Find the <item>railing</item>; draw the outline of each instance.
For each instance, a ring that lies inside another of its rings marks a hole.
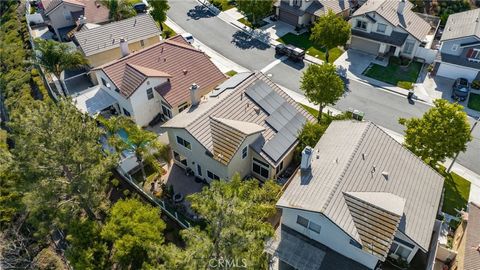
[[[145,198],[155,205],[161,208],[164,213],[165,213],[174,220],[180,225],[184,228],[188,228],[192,226],[190,221],[183,214],[179,212],[172,206],[164,201],[153,196],[144,191],[142,187],[138,186],[138,185],[132,178],[129,174],[125,172],[119,167],[117,167],[117,170],[122,177],[139,193]]]

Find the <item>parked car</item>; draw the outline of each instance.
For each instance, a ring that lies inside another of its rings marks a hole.
[[[460,101],[465,101],[467,98],[469,93],[470,87],[470,85],[467,79],[463,78],[459,78],[455,80],[455,81],[452,88],[452,99],[454,99]]]
[[[180,35],[190,44],[193,44],[194,40],[193,35],[189,33],[184,33]]]
[[[304,59],[305,55],[305,51],[292,45],[279,44],[275,46],[275,50],[276,54],[283,55],[287,55],[291,60],[296,61],[301,61]]]
[[[134,10],[138,13],[146,13],[147,11],[147,5],[144,3],[138,3],[133,5]]]

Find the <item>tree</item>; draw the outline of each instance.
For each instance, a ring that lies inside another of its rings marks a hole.
[[[275,204],[280,193],[280,188],[272,179],[260,186],[258,180],[253,179],[243,181],[237,173],[230,181],[217,180],[212,182],[210,188],[204,188],[202,192],[191,195],[187,198],[191,203],[192,209],[206,220],[206,229],[201,229],[197,227],[192,227],[181,232],[182,237],[186,243],[186,247],[183,251],[171,246],[166,249],[165,261],[167,269],[209,269],[209,264],[217,262],[221,259],[236,259],[239,264],[246,265],[248,269],[267,269],[267,260],[264,250],[265,241],[274,235],[274,229],[267,219],[276,213]]]
[[[319,18],[315,23],[311,33],[310,38],[316,45],[321,47],[325,47],[326,51],[325,54],[326,62],[329,62],[329,50],[334,48],[338,46],[343,46],[349,40],[351,31],[350,30],[350,24],[339,16],[337,16],[330,8],[327,13]]]
[[[73,69],[82,67],[88,64],[88,62],[80,52],[73,49],[68,45],[66,43],[62,43],[52,40],[36,39],[35,41],[37,45],[35,50],[37,51],[37,57],[40,65],[44,67],[48,72],[52,73],[59,79],[62,71],[68,69]]]
[[[335,66],[329,63],[324,63],[320,65],[313,64],[308,66],[307,70],[303,74],[301,78],[301,84],[300,89],[302,90],[309,101],[319,106],[318,122],[320,123],[325,106],[335,104],[343,94],[344,90],[344,85],[342,79],[337,75]]]
[[[63,262],[61,258],[55,251],[52,247],[47,247],[43,249],[36,255],[36,256],[33,261],[35,266],[34,265],[34,269],[45,270],[62,270],[67,269],[66,265]]]
[[[109,17],[111,20],[118,21],[126,19],[135,16],[137,14],[131,3],[127,0],[102,0],[101,3],[109,8]]]
[[[148,3],[151,8],[150,13],[154,20],[159,23],[161,31],[163,32],[163,23],[166,21],[167,17],[167,12],[170,7],[168,4],[167,0],[148,0]]]
[[[298,136],[299,143],[297,147],[297,152],[300,153],[304,148],[308,146],[313,147],[317,144],[319,140],[326,130],[327,126],[316,123],[307,122],[304,126],[300,132]]]
[[[137,125],[131,120],[122,116],[117,117],[113,117],[106,121],[101,120],[107,128],[110,134],[114,134],[113,136],[109,136],[109,143],[115,147],[118,154],[123,150],[130,150],[134,153],[140,166],[144,182],[146,180],[145,165],[146,164],[150,165],[157,173],[161,173],[162,169],[158,161],[160,159],[168,162],[170,159],[168,146],[159,142],[157,134],[143,129]],[[128,135],[128,142],[126,142],[118,136],[118,131],[122,129],[125,130]]]
[[[124,269],[141,269],[143,264],[155,259],[151,255],[160,249],[164,241],[163,232],[166,226],[164,222],[160,217],[160,210],[152,206],[143,203],[135,199],[129,199],[127,200],[121,200],[114,204],[110,211],[107,221],[101,232],[102,237],[113,245],[112,251],[113,255],[113,260],[117,263]]]
[[[398,122],[406,127],[405,133],[405,140],[404,145],[414,153],[428,163],[434,166],[440,161],[444,161],[446,157],[452,158],[458,153],[466,150],[466,145],[472,138],[470,134],[470,125],[462,106],[456,103],[450,103],[443,99],[438,99],[434,101],[435,107],[432,108],[423,115],[422,118],[414,118],[408,119],[400,118]]]
[[[272,11],[274,0],[237,0],[237,9],[246,15],[249,20],[250,18],[253,26],[258,26],[260,21]]]
[[[90,116],[80,113],[71,102],[63,100],[56,104],[41,102],[36,103],[32,106],[23,106],[21,111],[15,114],[11,123],[15,144],[12,150],[13,161],[18,169],[14,172],[22,179],[17,184],[17,189],[22,190],[25,195],[24,201],[29,212],[29,219],[37,228],[37,234],[48,233],[54,224],[63,228],[67,221],[78,215],[82,211],[93,220],[99,219],[99,215],[108,203],[106,199],[107,182],[114,164],[114,160],[103,153],[99,139],[104,133]]]

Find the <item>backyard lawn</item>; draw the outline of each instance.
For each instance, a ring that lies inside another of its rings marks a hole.
[[[462,177],[452,172],[449,174],[446,173],[444,167],[440,167],[438,170],[441,175],[445,176],[445,180],[444,185],[445,191],[442,211],[453,216],[457,215],[455,209],[460,210],[466,207],[468,200],[470,189],[471,183]]]
[[[470,93],[469,99],[468,102],[468,108],[478,111],[480,111],[480,94]]]
[[[325,49],[321,47],[314,45],[312,41],[309,40],[310,32],[308,32],[298,35],[292,33],[288,33],[276,40],[285,44],[289,44],[306,50],[306,53],[321,60],[325,61]],[[339,48],[334,48],[329,51],[329,62],[332,63],[345,51]]]
[[[377,64],[373,64],[368,67],[363,73],[364,75],[374,79],[394,85],[402,87],[406,83],[398,83],[401,82],[406,82],[415,83],[422,67],[421,63],[415,61],[410,63],[407,67],[402,67],[400,64],[400,59],[395,57],[390,57],[388,65],[385,67]]]

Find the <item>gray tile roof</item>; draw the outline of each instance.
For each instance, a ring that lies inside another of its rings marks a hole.
[[[404,233],[421,247],[424,251],[428,250],[433,227],[438,209],[443,187],[443,180],[442,176],[425,164],[422,160],[406,149],[373,123],[367,122],[345,121],[336,121],[331,124],[315,147],[311,168],[311,172],[298,171],[277,204],[278,207],[297,208],[324,214],[358,242],[362,242],[345,200],[344,192],[388,192],[405,199],[404,216],[400,221],[398,229]]]
[[[464,259],[464,270],[476,270],[480,269],[480,252],[478,249],[480,246],[480,207],[474,203],[470,203],[469,206],[468,216],[468,220],[466,232],[466,239]]]
[[[449,15],[444,31],[442,35],[441,40],[442,41],[460,38],[471,36],[475,36],[480,39],[480,9],[471,10]]]
[[[356,36],[366,38],[384,43],[391,44],[397,46],[402,46],[407,38],[408,37],[408,33],[401,33],[396,31],[392,31],[391,35],[389,36],[373,32],[368,33],[364,31],[353,29],[352,28],[351,32],[353,36]]]
[[[127,42],[134,42],[156,36],[160,36],[160,31],[152,17],[146,14],[142,14],[131,18],[107,24],[94,28],[78,32],[74,36],[80,48],[85,55],[88,56],[120,46],[120,39],[123,38],[127,39]]]
[[[398,3],[403,0],[368,0],[356,11],[354,13],[352,17],[360,16],[374,12],[381,16],[393,25],[402,28],[420,41],[423,41],[432,28],[429,23],[412,11],[413,5],[410,1],[406,0],[403,15],[397,13]]]
[[[282,159],[273,158],[263,149],[278,136],[282,137],[290,131],[283,129],[277,130],[267,122],[270,115],[265,108],[255,102],[254,99],[245,93],[251,87],[258,83],[264,83],[269,87],[285,101],[293,107],[296,112],[300,112],[303,116],[311,122],[315,119],[261,72],[256,72],[247,76],[243,73],[238,74],[224,83],[224,85],[228,85],[230,80],[234,81],[237,86],[225,90],[220,96],[214,91],[214,97],[210,96],[207,101],[201,103],[195,108],[191,108],[182,112],[164,124],[164,128],[184,128],[206,148],[212,152],[213,148],[210,118],[213,117],[252,123],[256,124],[265,128],[262,133],[261,140],[257,141],[252,145],[252,149],[257,152],[270,163],[275,166]],[[287,154],[297,143],[296,139],[289,144],[279,145],[277,151],[281,152],[280,158]],[[242,82],[238,82],[237,76],[244,78]]]

